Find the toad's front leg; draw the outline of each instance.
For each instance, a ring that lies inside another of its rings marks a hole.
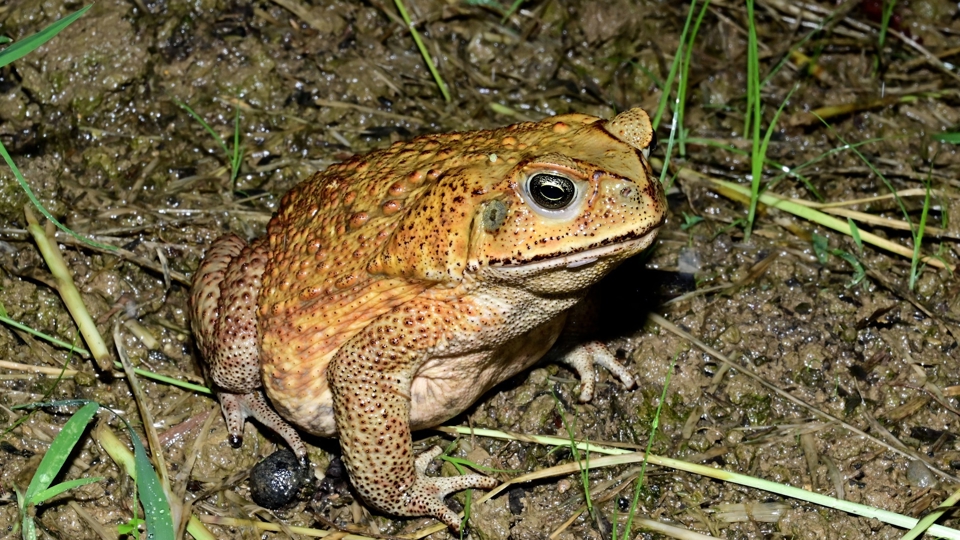
[[[436,448],[415,459],[413,455],[410,421],[412,379],[432,348],[442,341],[443,317],[426,305],[408,305],[379,318],[341,348],[328,367],[327,376],[333,396],[334,411],[343,457],[353,485],[366,502],[383,511],[402,516],[434,516],[458,532],[460,524],[459,518],[443,501],[448,493],[471,488],[491,489],[499,483],[494,478],[476,474],[453,477],[427,477],[424,473],[425,466],[439,453]]]

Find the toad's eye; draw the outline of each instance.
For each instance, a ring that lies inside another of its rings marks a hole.
[[[560,210],[569,206],[576,196],[577,188],[573,181],[565,177],[553,174],[539,173],[529,178],[528,192],[535,203],[542,208],[549,210]]]

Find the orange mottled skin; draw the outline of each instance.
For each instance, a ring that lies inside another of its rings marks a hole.
[[[646,112],[633,108],[608,121],[577,113],[493,130],[425,136],[334,165],[286,193],[264,236],[248,244],[232,235],[215,242],[195,276],[192,298],[194,332],[218,393],[233,441],[239,443],[245,417],[252,416],[279,433],[302,459],[307,452],[295,428],[317,435],[338,437],[353,485],[368,503],[384,511],[404,516],[433,515],[456,530],[460,520],[442,501],[447,493],[471,487],[492,488],[497,481],[481,475],[433,479],[422,474],[435,450],[414,459],[410,431],[435,426],[462,412],[491,387],[530,366],[545,354],[563,330],[567,311],[585,295],[589,287],[623,260],[648,247],[666,212],[662,188],[652,176],[645,156],[654,138]],[[561,359],[577,368],[583,380],[581,399],[591,398],[594,362],[606,366],[631,387],[632,379],[601,344],[593,342],[567,352]]]

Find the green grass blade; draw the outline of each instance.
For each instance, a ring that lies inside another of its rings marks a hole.
[[[139,368],[134,368],[134,372],[139,376],[185,389],[204,394],[211,395],[214,393],[207,387],[201,385],[184,381],[171,377]],[[119,370],[122,370],[122,364],[119,362],[114,362],[114,366]]]
[[[929,211],[931,204],[931,192],[929,180],[925,184],[925,196],[920,218],[919,223],[913,235],[914,252],[911,261],[911,270],[909,282],[909,290],[913,290],[919,276],[919,272],[918,268],[920,261],[923,238]]]
[[[90,352],[85,349],[63,341],[43,333],[7,317],[5,313],[0,313],[0,322],[21,330],[60,347],[66,349],[70,352],[74,352],[85,358],[90,358]]]
[[[755,21],[754,0],[747,0],[746,5],[747,9],[748,41],[747,79],[748,85],[744,136],[749,132],[752,138],[751,169],[751,193],[747,224],[744,231],[744,243],[749,241],[756,215],[757,204],[759,197],[763,165],[762,146],[760,134],[760,128],[762,121],[762,104],[760,92],[761,83],[759,77],[759,47]]]
[[[0,67],[5,66],[21,58],[44,44],[88,11],[93,6],[91,4],[64,18],[48,26],[41,31],[16,42],[0,52]]]
[[[503,17],[499,23],[504,24],[512,15],[518,11],[524,0],[514,0],[514,1],[508,10],[504,13]]]
[[[678,118],[677,125],[681,136],[679,142],[679,150],[680,156],[686,156],[686,143],[685,145],[686,132],[683,125],[683,121],[689,77],[690,66],[692,59],[692,50],[702,21],[711,1],[706,0],[702,6],[694,24],[687,43],[681,70],[681,75],[678,86],[678,94],[675,112]]]
[[[36,540],[37,536],[35,522],[32,516],[25,516],[23,520],[22,529],[23,540]]]
[[[451,102],[451,97],[446,84],[440,75],[427,49],[413,23],[402,1],[403,0],[394,0],[396,6],[424,60],[444,99],[447,103]]]
[[[660,400],[657,406],[653,421],[650,427],[650,431],[645,452],[645,456],[649,456],[659,425],[663,405],[667,399],[667,391],[680,353],[676,352],[666,373],[665,379],[661,394]],[[632,523],[638,506],[648,460],[645,458],[641,465],[641,469],[638,476],[627,520],[623,533],[623,540],[627,540],[630,536],[632,527]]]
[[[225,142],[219,134],[188,105],[175,97],[172,97],[174,102],[183,109],[201,125],[217,142],[221,147],[226,156],[231,156],[231,152]]]
[[[955,144],[960,144],[960,132],[944,132],[931,135],[932,139],[937,141]]]
[[[60,229],[75,238],[79,241],[88,245],[109,251],[116,251],[117,247],[96,242],[76,233],[58,221],[41,203],[34,193],[2,143],[0,143],[0,155],[11,169],[28,198],[43,215]]]
[[[32,500],[28,500],[28,504],[39,504],[71,489],[84,485],[98,482],[104,480],[104,477],[94,477],[90,478],[82,478],[66,481],[41,491],[35,495]]]
[[[655,131],[658,127],[669,100],[674,79],[682,61],[681,51],[678,51],[673,60],[667,79],[662,88],[662,94],[659,102],[657,111],[652,121],[652,126]],[[695,12],[696,0],[693,0],[689,9],[685,24],[680,36],[679,40],[681,44],[686,43],[686,38]]]
[[[128,426],[130,437],[134,447],[135,468],[137,475],[136,481],[145,515],[145,519],[147,526],[147,540],[175,540],[175,534],[170,507],[156,472],[150,460],[147,456],[144,446],[134,431]]]
[[[884,46],[887,33],[896,2],[896,0],[888,0],[884,2],[880,30],[878,37],[878,54],[882,53],[882,50]]]
[[[99,408],[99,404],[95,402],[88,402],[69,419],[55,439],[44,456],[25,493],[26,501],[34,501],[38,493],[47,489],[58,474],[68,458],[76,444],[83,434],[88,424]]]
[[[239,174],[243,153],[240,144],[240,111],[239,102],[235,106],[234,136],[232,157],[230,158],[231,168],[231,185],[233,189],[236,189],[236,180]]]
[[[850,233],[858,249],[858,251],[861,255],[863,251],[863,243],[861,238],[859,229],[855,222],[850,218],[848,216],[847,220],[850,227]]]

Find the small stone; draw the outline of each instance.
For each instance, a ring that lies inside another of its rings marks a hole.
[[[274,453],[258,463],[251,469],[249,482],[251,491],[251,497],[255,503],[265,508],[273,510],[295,503],[301,496],[303,491],[308,485],[311,478],[311,468],[308,464],[301,464],[292,451],[287,448]]]
[[[933,487],[936,483],[935,477],[926,464],[919,460],[915,460],[910,462],[907,469],[907,480],[912,487],[923,488]]]

